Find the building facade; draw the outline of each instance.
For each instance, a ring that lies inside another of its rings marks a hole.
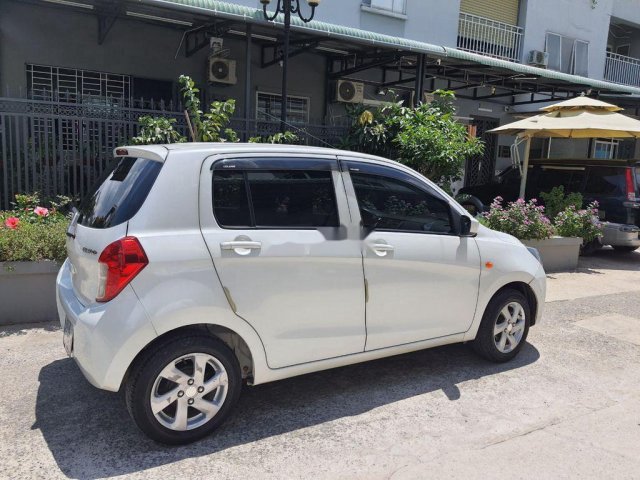
[[[278,130],[282,73],[282,22],[265,22],[258,0],[237,0],[232,3],[209,0],[0,0],[0,189],[0,202],[6,203],[15,191],[50,187],[79,195],[100,171],[113,146],[133,136],[139,114],[165,111],[181,119],[177,81],[179,74],[190,75],[202,89],[204,102],[234,98],[238,106],[234,126],[244,137]],[[306,142],[321,145],[338,143],[348,121],[347,110],[352,104],[378,105],[397,96],[409,103],[424,99],[439,87],[456,91],[459,119],[479,134],[551,102],[582,94],[598,96],[626,107],[628,115],[640,113],[640,0],[322,0],[312,23],[293,22],[287,111],[290,124]],[[509,163],[509,146],[514,138],[484,136],[488,146],[484,158],[474,159],[467,170],[467,184],[487,180]],[[536,143],[536,154],[583,156],[593,154],[593,142]],[[616,145],[616,154],[635,155],[634,145]]]

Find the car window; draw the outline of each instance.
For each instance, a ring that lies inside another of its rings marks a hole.
[[[131,219],[138,211],[146,199],[162,167],[163,163],[150,159],[131,157],[121,157],[111,171],[106,172],[104,177],[84,199],[78,208],[79,213],[78,224],[91,228],[100,229],[114,227]]]
[[[235,171],[216,171],[213,177],[213,196],[214,214],[220,226],[230,228],[250,227],[252,223],[244,173]]]
[[[402,180],[379,174],[356,171],[350,168],[350,173],[356,194],[364,227],[381,230],[409,231],[427,233],[448,234],[453,232],[450,208],[447,202],[411,183]]]
[[[576,169],[571,168],[545,167],[534,167],[530,175],[529,180],[532,185],[536,185],[539,192],[547,192],[557,186],[563,186],[566,192],[581,192],[585,174],[584,168]]]
[[[312,171],[292,170],[290,171],[258,171],[246,173],[255,217],[255,226],[260,227],[316,227],[339,226],[336,200],[331,171]]]
[[[226,228],[302,228],[335,227],[339,226],[338,212],[331,170],[267,170],[257,169],[241,171],[215,170],[213,176],[213,198],[214,214],[219,225]]]
[[[624,196],[626,191],[625,168],[607,167],[590,167],[585,189],[585,193],[592,195],[601,195]]]

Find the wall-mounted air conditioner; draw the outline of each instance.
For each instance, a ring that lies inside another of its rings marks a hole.
[[[548,65],[549,59],[549,55],[547,52],[536,50],[530,50],[527,63],[533,65],[546,68]]]
[[[208,78],[210,82],[223,84],[234,85],[237,83],[236,67],[236,61],[230,59],[212,56],[208,60]]]
[[[362,103],[364,99],[364,83],[356,82],[349,80],[338,80],[336,87],[336,99],[338,102],[349,103]]]

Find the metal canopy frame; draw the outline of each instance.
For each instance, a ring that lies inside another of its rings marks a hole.
[[[506,106],[526,105],[565,99],[585,93],[597,98],[602,95],[618,95],[635,108],[640,108],[640,98],[629,95],[622,90],[599,88],[548,78],[520,73],[501,66],[487,65],[474,60],[455,58],[446,54],[409,52],[390,46],[372,46],[328,37],[320,32],[291,30],[292,56],[308,53],[325,57],[328,65],[327,74],[329,80],[347,78],[382,88],[394,87],[400,90],[420,90],[414,98],[420,99],[426,83],[430,79],[429,89],[433,90],[435,80],[445,80],[448,89],[456,91],[457,97],[479,101],[495,101]],[[81,0],[94,6],[93,14],[98,17],[98,43],[102,44],[117,19],[125,16],[128,9],[141,9],[159,17],[186,19],[193,23],[194,28],[152,20],[137,19],[185,31],[184,53],[187,58],[208,45],[208,38],[212,36],[246,38],[248,21],[221,19],[212,22],[213,13],[197,13],[177,12],[172,9],[140,4],[136,1],[120,0]],[[251,31],[252,43],[261,48],[261,68],[267,68],[282,61],[282,26],[269,22],[253,23]],[[379,71],[382,77],[380,81],[361,79],[352,76],[368,70]],[[86,14],[93,12],[80,8],[63,6]],[[28,0],[32,3],[46,4],[40,0]],[[523,94],[529,95],[526,99],[518,98]]]

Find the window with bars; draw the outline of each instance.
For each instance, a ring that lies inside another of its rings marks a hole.
[[[280,121],[281,113],[282,95],[262,92],[257,92],[257,98],[256,119],[259,121]],[[310,100],[306,97],[295,96],[287,95],[287,122],[294,124],[305,124],[309,122]]]
[[[128,104],[131,97],[131,76],[126,75],[78,69],[39,65],[27,64],[26,68],[27,78],[27,85],[30,97],[37,100],[56,101],[66,101],[74,103],[94,103],[108,100],[108,104]]]
[[[132,80],[131,76],[77,69],[31,64],[27,64],[26,68],[28,93],[30,98],[36,100],[71,103],[93,104],[102,110],[106,107],[112,109],[130,105]],[[111,145],[117,143],[116,132],[99,131],[79,119],[67,118],[54,119],[34,118],[31,129],[31,133],[35,143],[40,144],[57,135],[59,139],[59,146],[62,151],[75,151],[78,147],[81,138],[100,137]]]

